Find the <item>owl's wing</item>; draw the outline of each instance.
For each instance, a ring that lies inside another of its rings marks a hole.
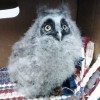
[[[36,45],[34,41],[36,39],[32,37],[32,38],[27,37],[29,36],[24,36],[21,40],[15,43],[12,49],[12,53],[9,59],[8,66],[7,65],[8,69],[8,70],[10,74],[13,81],[16,81],[16,77],[19,76],[17,75],[21,73],[19,72],[24,70],[26,71],[28,70],[24,68],[26,67],[26,68],[31,65],[29,65],[30,63],[30,61],[27,61],[30,59],[31,55],[35,54],[34,53],[34,51],[35,45]]]

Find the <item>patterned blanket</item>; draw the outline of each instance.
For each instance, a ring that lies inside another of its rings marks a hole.
[[[25,97],[17,92],[16,93],[15,86],[16,84],[15,83],[11,83],[10,80],[9,75],[7,71],[7,68],[0,68],[0,100],[25,100]]]
[[[0,68],[0,100],[27,100],[24,95],[21,94],[17,92],[15,88],[16,84],[17,83],[12,83],[10,80],[9,75],[7,69],[8,68]],[[50,100],[63,100],[61,99],[66,100],[71,100],[69,98],[72,96],[65,96],[67,93],[68,95],[68,90],[66,93],[66,89],[64,90],[65,94],[65,95],[60,96],[52,96],[51,95]],[[29,99],[32,100],[44,100],[44,98],[37,98],[35,99]],[[70,79],[71,80],[72,76]],[[69,81],[71,82],[73,81]]]
[[[8,68],[0,68],[0,100],[26,100],[25,96],[17,92],[15,88],[16,84],[17,83],[12,83],[10,80],[9,75],[7,69]],[[63,96],[52,96],[51,95],[50,100],[58,100],[63,99],[64,100],[68,100],[70,99],[67,99],[71,97],[67,96],[61,95]],[[31,99],[34,100],[42,100],[45,98],[37,98],[35,99]],[[71,81],[72,76],[70,79]],[[65,92],[66,94],[66,89]]]

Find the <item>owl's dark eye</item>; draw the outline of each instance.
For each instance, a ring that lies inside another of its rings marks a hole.
[[[69,34],[69,29],[70,31],[68,24],[65,19],[62,19],[61,22],[61,27],[63,34]]]
[[[41,28],[41,33],[45,35],[49,35],[54,33],[53,32],[55,31],[55,24],[53,20],[51,19],[47,19],[43,24]]]
[[[62,34],[62,38],[63,40],[64,36],[70,34],[70,29],[68,25],[68,22],[63,18],[61,21],[61,28],[62,32],[61,30]]]
[[[51,26],[49,25],[45,25],[44,30],[45,28],[45,31],[49,32],[51,30]]]
[[[64,18],[63,20],[62,18],[61,23],[62,32],[63,31],[68,32],[69,30],[69,28],[67,23]]]
[[[62,30],[65,30],[67,32],[69,28],[65,23],[63,26],[62,24]]]

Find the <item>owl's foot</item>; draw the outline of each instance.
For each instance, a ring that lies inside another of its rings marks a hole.
[[[62,93],[62,87],[57,87],[54,89],[53,90],[50,95],[57,96],[57,95],[61,95]]]

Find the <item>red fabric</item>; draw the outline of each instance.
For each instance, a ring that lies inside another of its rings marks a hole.
[[[87,43],[90,41],[90,38],[86,36],[85,35],[82,39],[83,44],[85,52],[86,52]]]

